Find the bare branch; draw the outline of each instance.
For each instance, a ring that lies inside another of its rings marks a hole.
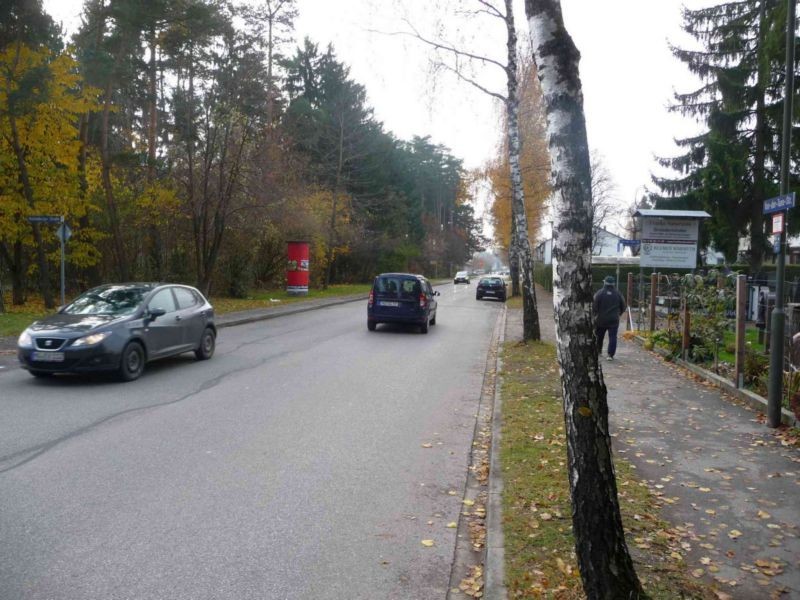
[[[506,71],[508,66],[496,60],[489,57],[470,53],[459,49],[451,44],[444,42],[438,42],[425,37],[406,19],[402,19],[411,31],[384,32],[375,30],[367,30],[375,33],[392,36],[404,36],[413,37],[429,46],[438,50],[443,50],[457,57],[464,57],[481,62],[485,64],[492,64]]]
[[[491,91],[465,75],[458,69],[446,64],[442,64],[441,67],[447,69],[453,73],[461,80],[472,85],[479,90],[490,96],[496,98],[504,103],[508,100],[503,94]]]
[[[506,22],[506,15],[504,14],[496,7],[487,0],[477,0],[478,3],[486,7],[486,11],[481,11],[494,16]]]

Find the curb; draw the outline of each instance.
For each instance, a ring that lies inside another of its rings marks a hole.
[[[678,357],[670,358],[667,352],[657,348],[653,348],[653,352],[688,370],[728,394],[743,402],[752,408],[766,413],[768,406],[768,402],[765,398],[746,389],[738,388],[730,381],[714,373]],[[781,406],[781,422],[790,427],[799,427],[800,423],[794,414]],[[642,346],[644,342],[644,338],[637,336],[633,339]]]
[[[505,330],[507,309],[504,305],[502,315],[495,369],[496,375],[492,414],[492,435],[490,451],[489,485],[487,507],[486,534],[486,544],[484,597],[488,600],[506,600],[507,590],[504,584],[505,575],[504,568],[504,536],[502,522],[502,501],[503,483],[500,465],[501,416],[501,394],[502,378],[501,374],[502,362],[500,350],[505,339]]]

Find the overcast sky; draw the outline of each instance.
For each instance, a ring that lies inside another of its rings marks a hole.
[[[493,152],[499,137],[499,103],[472,87],[431,69],[430,50],[411,37],[385,34],[409,29],[400,19],[405,16],[413,26],[424,32],[445,31],[448,38],[483,53],[503,59],[505,39],[502,23],[493,19],[461,19],[451,16],[453,7],[477,5],[473,0],[298,0],[300,14],[296,29],[298,41],[307,36],[322,46],[332,43],[340,60],[350,66],[352,77],[365,86],[377,117],[397,136],[406,140],[414,135],[430,135],[433,141],[447,146],[470,168],[480,166]],[[693,8],[715,3],[711,0],[561,0],[566,25],[582,55],[580,66],[590,147],[599,151],[617,185],[617,203],[628,206],[650,183],[650,174],[655,168],[653,156],[674,154],[673,138],[695,133],[697,126],[688,119],[666,112],[673,92],[695,89],[697,82],[670,53],[667,40],[682,46],[690,42],[680,32],[682,4]],[[45,9],[70,30],[76,28],[82,0],[44,0]],[[474,74],[486,86],[503,92],[502,71],[489,67]],[[526,29],[522,0],[515,0],[517,28]]]

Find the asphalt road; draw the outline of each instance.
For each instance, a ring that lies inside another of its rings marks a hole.
[[[457,531],[445,525],[458,520],[491,331],[502,304],[474,301],[474,285],[442,286],[437,323],[426,336],[409,329],[381,326],[372,334],[366,330],[366,306],[358,302],[221,330],[214,359],[196,363],[191,355],[150,365],[139,381],[123,384],[107,378],[69,377],[38,381],[20,369],[0,370],[0,595],[3,600],[57,599],[424,599],[445,598]],[[434,539],[433,547],[422,546],[422,539]]]

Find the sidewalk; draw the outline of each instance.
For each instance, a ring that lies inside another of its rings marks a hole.
[[[800,450],[782,445],[782,440],[757,419],[757,413],[738,404],[717,389],[697,382],[690,374],[631,342],[620,341],[615,362],[601,362],[609,399],[611,428],[615,454],[630,461],[661,503],[663,516],[674,527],[665,534],[679,540],[689,573],[734,598],[800,598]],[[537,287],[537,298],[543,340],[555,343],[551,295]],[[521,310],[508,311],[506,340],[521,339]]]

